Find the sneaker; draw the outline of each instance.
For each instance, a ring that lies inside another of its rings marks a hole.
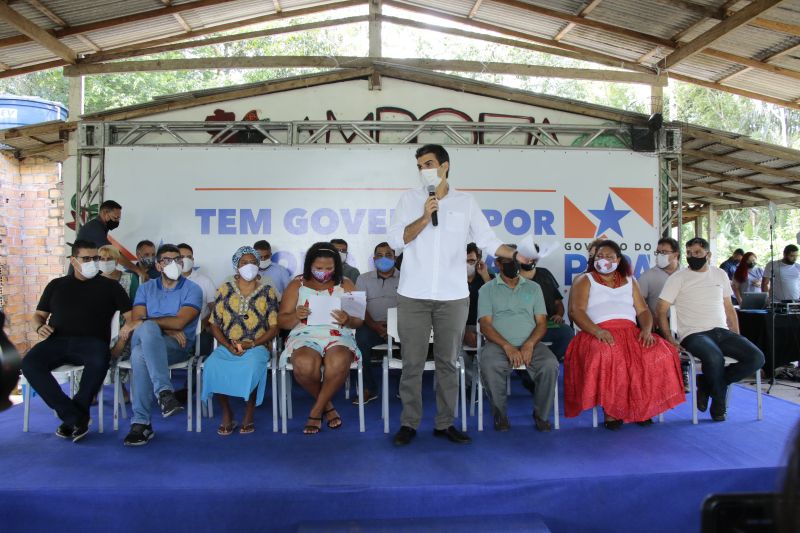
[[[159,393],[159,399],[158,399],[162,414],[164,418],[170,417],[174,414],[183,410],[183,407],[176,397],[174,392],[169,390],[164,390]]]
[[[89,431],[89,426],[91,421],[88,419],[84,422],[80,422],[75,425],[71,434],[71,438],[73,443],[77,442],[83,438]]]
[[[364,402],[364,406],[374,400],[378,399],[378,395],[377,394],[373,394],[368,391],[366,391]],[[357,406],[359,403],[359,397],[355,396],[352,402],[352,404]]]
[[[65,439],[71,439],[74,427],[70,424],[62,423],[55,432],[56,436]]]
[[[129,434],[124,438],[124,446],[139,446],[147,444],[154,436],[154,433],[150,424],[146,425],[137,423],[133,423]]]

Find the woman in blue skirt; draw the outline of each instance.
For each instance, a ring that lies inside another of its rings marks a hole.
[[[247,401],[246,408],[239,434],[252,433],[255,429],[253,418],[255,406],[262,404],[267,378],[267,367],[270,354],[266,347],[278,333],[278,304],[275,290],[271,286],[261,284],[259,274],[259,255],[256,250],[248,246],[243,246],[232,256],[232,264],[236,273],[232,280],[219,287],[210,319],[211,329],[218,345],[205,362],[203,380],[203,400],[207,400],[212,394],[216,394],[222,408],[222,421],[217,431],[220,436],[227,436],[233,433],[237,427],[228,397],[240,397]]]

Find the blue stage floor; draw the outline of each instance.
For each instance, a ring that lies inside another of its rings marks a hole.
[[[203,434],[185,432],[185,416],[154,420],[155,439],[146,447],[131,449],[121,446],[128,425],[113,433],[109,400],[105,435],[93,431],[78,445],[60,439],[53,434],[58,422],[38,397],[33,400],[30,433],[23,434],[21,405],[0,415],[0,521],[4,531],[225,531],[294,531],[301,523],[333,521],[367,521],[409,518],[475,517],[473,531],[512,530],[497,516],[509,516],[509,524],[524,515],[538,514],[552,532],[600,531],[683,532],[699,530],[701,501],[710,492],[775,490],[784,460],[784,446],[800,417],[800,406],[764,395],[764,421],[756,421],[755,392],[737,386],[733,388],[727,423],[712,423],[705,413],[696,427],[691,424],[688,403],[666,414],[665,423],[646,428],[630,425],[617,432],[592,428],[590,411],[575,419],[562,419],[562,429],[545,435],[534,431],[530,420],[531,398],[516,382],[510,402],[512,430],[508,433],[493,432],[490,415],[481,434],[473,417],[468,420],[474,443],[462,447],[431,436],[433,396],[429,383],[424,389],[428,415],[412,445],[396,450],[382,430],[379,401],[367,405],[367,433],[358,434],[357,408],[339,400],[345,426],[336,432],[325,428],[317,437],[300,434],[309,403],[295,385],[295,418],[290,421],[289,435],[273,434],[269,401],[257,410],[257,433],[223,438],[215,434],[216,423],[206,422]],[[398,428],[400,402],[392,398],[392,431]],[[412,530],[426,530],[417,519]],[[236,413],[242,413],[243,404],[235,403]]]

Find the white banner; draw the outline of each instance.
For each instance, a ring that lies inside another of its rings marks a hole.
[[[373,269],[371,259],[375,245],[385,240],[392,212],[404,190],[419,186],[413,146],[360,145],[274,147],[258,146],[170,147],[115,147],[106,150],[106,196],[123,204],[123,223],[111,235],[132,253],[138,240],[149,239],[157,244],[187,242],[194,248],[196,264],[218,283],[234,271],[229,258],[238,247],[264,238],[271,243],[276,260],[294,273],[301,271],[305,251],[312,243],[341,237],[349,243],[349,262],[364,272]],[[540,262],[552,271],[565,291],[585,265],[585,245],[599,235],[620,242],[638,274],[649,268],[658,235],[658,161],[655,156],[624,151],[466,147],[447,147],[451,157],[450,185],[473,194],[499,238],[514,244],[532,232],[537,243],[561,242],[563,246]]]

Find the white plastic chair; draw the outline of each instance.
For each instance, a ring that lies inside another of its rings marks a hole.
[[[193,389],[192,368],[200,351],[200,344],[201,322],[198,315],[196,329],[194,350],[185,361],[179,362],[168,366],[171,375],[172,370],[180,370],[185,369],[187,372],[187,431],[192,432],[193,403],[192,401]],[[119,406],[121,399],[121,393],[120,370],[125,369],[129,371],[132,377],[132,367],[130,359],[126,359],[118,362],[115,370],[114,389],[114,414],[113,418],[114,430],[117,431],[119,424]],[[131,396],[133,393],[133,387],[131,387]],[[131,377],[131,384],[133,380]]]
[[[196,405],[195,409],[196,415],[196,432],[202,432],[202,419],[204,415],[203,411],[207,409],[208,417],[213,418],[212,398],[209,398],[207,402],[201,402],[203,381],[202,374],[207,356],[200,361],[199,357],[195,365],[196,371]],[[277,365],[276,361],[279,356],[278,347],[278,338],[277,336],[271,341],[270,356],[267,368],[267,376],[271,376],[271,382],[273,425],[273,432],[278,432],[278,399],[276,378],[277,376]],[[214,344],[215,350],[218,345],[216,338]]]
[[[389,370],[395,369],[402,370],[403,366],[402,359],[393,357],[394,343],[401,343],[397,325],[398,319],[397,308],[389,308],[387,315],[387,351],[383,361],[383,380],[382,415],[384,422],[384,433],[389,433]],[[465,378],[464,360],[459,356],[456,363],[459,374],[459,393],[461,412],[461,420],[462,432],[467,430]],[[425,361],[424,371],[435,371],[435,361]],[[428,342],[434,342],[432,331]],[[454,414],[458,416],[458,402]]]

